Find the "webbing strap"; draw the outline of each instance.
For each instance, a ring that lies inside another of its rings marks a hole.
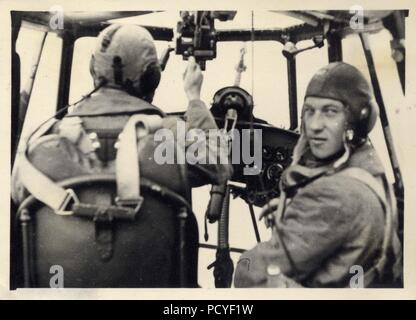
[[[137,141],[138,133],[136,128],[140,129],[140,137],[161,127],[162,117],[155,115],[135,115],[130,118],[125,127],[120,138],[120,145],[116,161],[116,176],[118,192],[118,198],[122,204],[131,201],[135,201],[134,206],[140,198],[139,164],[138,157]],[[32,195],[41,202],[53,209],[57,214],[64,215],[72,214],[72,211],[67,211],[68,204],[72,201],[77,204],[79,202],[74,192],[70,189],[64,189],[41,172],[30,162],[27,156],[27,145],[25,150],[20,153],[19,166],[19,177],[22,183],[29,192]],[[29,141],[37,142],[33,135]],[[35,136],[39,137],[38,131]]]
[[[116,171],[117,187],[118,201],[123,203],[136,202],[141,200],[140,193],[140,173],[138,147],[138,140],[146,135],[162,127],[162,118],[157,115],[132,115],[129,119],[119,137],[118,148],[116,159]]]
[[[58,214],[66,214],[65,209],[71,200],[77,201],[74,193],[70,189],[66,190],[61,187],[50,179],[40,171],[34,167],[27,157],[27,152],[21,152],[19,159],[19,178],[31,195],[51,208]]]

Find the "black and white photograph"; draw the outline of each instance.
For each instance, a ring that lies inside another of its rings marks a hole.
[[[403,6],[397,9],[369,6],[366,1],[338,8],[309,9],[284,7],[285,3],[263,6],[248,5],[207,10],[184,6],[157,9],[134,0],[128,6],[78,7],[64,2],[8,6],[1,43],[9,57],[1,61],[3,83],[7,82],[3,121],[9,138],[3,143],[6,185],[2,190],[4,206],[2,245],[2,290],[6,298],[24,297],[39,288],[46,299],[58,291],[82,299],[82,292],[100,293],[100,289],[140,289],[141,294],[164,288],[163,297],[177,299],[184,288],[184,295],[224,297],[228,294],[244,299],[259,297],[263,289],[278,289],[271,299],[288,294],[294,297],[305,292],[312,298],[316,289],[338,289],[349,297],[364,297],[368,292],[388,298],[388,289],[394,289],[395,295],[415,298],[415,215],[410,202],[416,187],[412,160],[416,154],[414,135],[416,103],[415,78],[411,55],[415,8]]]

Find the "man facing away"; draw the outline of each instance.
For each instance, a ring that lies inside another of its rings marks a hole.
[[[151,104],[161,78],[161,71],[153,39],[149,32],[140,26],[113,24],[103,30],[97,38],[97,43],[90,61],[90,70],[94,83],[94,93],[77,104],[74,109],[60,121],[55,121],[52,126],[47,122],[45,133],[55,133],[67,138],[58,144],[54,141],[38,143],[32,139],[29,150],[29,156],[37,168],[56,182],[72,176],[101,172],[114,172],[118,136],[130,117],[136,114],[157,115],[163,118],[162,127],[176,134],[178,117],[166,116],[163,110]],[[189,103],[184,116],[187,130],[197,129],[206,132],[218,129],[212,115],[200,98],[203,75],[194,58],[190,56],[187,68],[183,76],[184,87]],[[220,183],[231,176],[232,168],[230,164],[206,163],[193,165],[200,170],[189,170],[189,182],[192,187],[210,183]],[[175,190],[181,189],[179,180],[169,176],[169,166],[158,165],[155,161],[146,161],[141,169],[143,175],[147,176],[162,184]],[[12,195],[17,204],[28,195],[19,177],[19,167],[18,162],[14,169]],[[226,148],[219,147],[205,143],[207,153],[227,152]]]
[[[32,134],[23,151],[29,161],[21,161],[22,151],[16,158],[12,179],[12,198],[18,206],[29,194],[28,190],[47,189],[38,181],[25,175],[21,163],[29,163],[54,183],[73,177],[116,173],[117,178],[135,176],[148,178],[155,187],[162,186],[190,200],[188,187],[221,183],[231,177],[232,167],[228,164],[199,162],[185,170],[177,164],[160,164],[155,161],[155,148],[159,145],[152,134],[136,139],[136,128],[132,131],[134,140],[127,149],[127,158],[135,160],[121,166],[116,164],[121,152],[121,142],[126,140],[124,128],[138,115],[157,116],[162,128],[171,132],[175,139],[178,135],[178,122],[182,121],[186,131],[197,129],[206,133],[210,130],[219,130],[212,115],[200,98],[203,77],[200,69],[194,58],[190,57],[183,79],[185,92],[189,102],[183,121],[178,117],[168,116],[159,108],[151,104],[161,77],[161,70],[152,36],[147,30],[139,26],[114,24],[104,29],[98,36],[96,46],[90,61],[90,69],[95,89],[78,103],[62,120],[53,119]],[[48,240],[40,252],[45,259],[37,258],[38,274],[44,275],[48,259],[72,263],[65,268],[71,271],[72,280],[65,279],[69,286],[80,287],[166,287],[179,285],[177,265],[178,253],[175,244],[178,237],[175,218],[167,208],[166,199],[144,196],[145,200],[136,220],[119,232],[115,239],[124,237],[124,241],[114,253],[108,254],[113,236],[107,236],[114,231],[96,232],[98,236],[105,235],[98,248],[102,258],[110,261],[105,263],[96,258],[97,252],[85,249],[95,240],[93,235],[85,234],[84,229],[75,227],[68,219],[61,219],[55,223],[56,215],[51,215],[43,224]],[[186,267],[190,286],[197,286],[198,232],[194,215],[189,213],[186,225],[186,243],[183,247],[188,258]],[[227,148],[201,141],[202,147],[207,155],[229,152]],[[19,253],[15,247],[20,238],[14,232],[12,242],[14,268],[19,272]],[[108,198],[91,189],[92,197],[106,200],[97,203],[103,206],[108,205]],[[67,251],[79,250],[83,253],[68,260]],[[90,263],[100,272],[89,274]],[[129,156],[137,151],[138,163],[136,158]],[[48,200],[37,199],[49,206]],[[46,198],[50,198],[47,191],[42,193]],[[83,243],[85,236],[91,237]],[[120,181],[125,185],[127,179]],[[59,245],[62,249],[54,251]]]

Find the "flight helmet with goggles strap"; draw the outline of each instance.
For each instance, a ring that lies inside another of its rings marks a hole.
[[[100,85],[104,82],[107,87],[111,87],[123,89],[130,94],[146,100],[150,102],[160,81],[161,72],[159,64],[155,45],[152,36],[145,28],[134,25],[128,25],[112,24],[103,30],[99,35],[97,39],[97,43],[90,61],[90,71],[96,87]]]

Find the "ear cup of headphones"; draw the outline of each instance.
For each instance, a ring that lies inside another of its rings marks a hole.
[[[358,115],[356,115],[356,120],[353,122],[352,127],[354,134],[354,142],[359,144],[367,138],[368,134],[373,128],[377,120],[379,110],[377,104],[375,100],[372,100],[367,103],[361,107]]]
[[[371,111],[370,106],[366,104],[360,108],[359,114],[356,115],[356,119],[353,125],[354,137],[358,139],[363,139],[367,137],[368,130],[369,128],[369,124],[368,122]]]
[[[374,127],[376,122],[379,115],[379,107],[375,99],[371,99],[369,103],[369,110],[370,110],[367,122],[368,123],[367,132],[368,134]]]
[[[148,66],[145,71],[140,77],[138,81],[134,82],[127,78],[122,85],[122,86],[128,93],[132,95],[140,98],[149,101],[153,99],[153,94],[160,82],[161,76],[161,70],[159,65],[155,63]]]

